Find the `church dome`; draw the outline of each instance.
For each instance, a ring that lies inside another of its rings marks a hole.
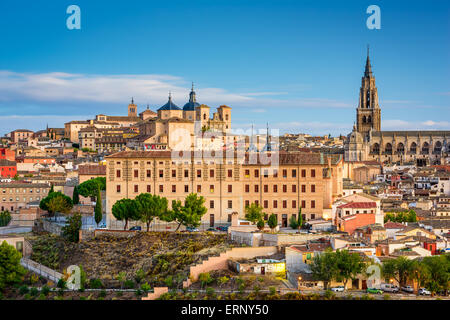
[[[158,111],[163,110],[182,110],[179,107],[172,102],[171,94],[169,94],[169,99],[167,103],[159,108]]]
[[[349,143],[363,143],[364,141],[362,134],[355,130],[354,129],[347,137]]]
[[[189,96],[189,101],[184,105],[183,110],[186,111],[195,111],[195,108],[201,105],[197,102],[196,101],[196,93],[195,93],[193,84],[192,83],[192,88]]]

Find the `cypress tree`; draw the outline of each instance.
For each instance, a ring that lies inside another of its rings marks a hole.
[[[75,186],[73,192],[73,198],[72,196],[73,203],[74,205],[79,204],[79,195],[78,188],[79,187]]]
[[[102,218],[102,204],[101,193],[100,188],[98,188],[97,193],[95,209],[95,221],[97,224],[97,225],[101,222]]]

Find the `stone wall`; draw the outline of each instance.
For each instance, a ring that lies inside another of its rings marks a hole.
[[[119,230],[99,229],[95,229],[94,232],[93,236],[95,237],[103,235],[111,236],[121,238],[126,238],[134,236],[136,233],[136,231],[123,230]]]
[[[153,293],[150,293],[146,296],[148,297],[143,297],[142,300],[155,300],[161,296],[163,294],[168,292],[168,287],[155,287]]]

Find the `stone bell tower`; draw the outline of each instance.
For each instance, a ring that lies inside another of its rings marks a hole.
[[[369,55],[369,46],[367,52],[367,56],[364,75],[362,78],[362,82],[359,97],[359,102],[357,110],[357,117],[356,121],[357,131],[366,137],[370,130],[376,131],[380,131],[381,127],[381,111],[379,106],[377,88],[375,82],[375,78],[373,75]]]

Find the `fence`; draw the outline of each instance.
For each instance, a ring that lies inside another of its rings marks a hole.
[[[39,275],[44,277],[49,280],[53,281],[56,283],[61,279],[63,275],[62,274],[51,269],[34,261],[27,258],[22,258],[21,261],[21,265],[27,269]]]

